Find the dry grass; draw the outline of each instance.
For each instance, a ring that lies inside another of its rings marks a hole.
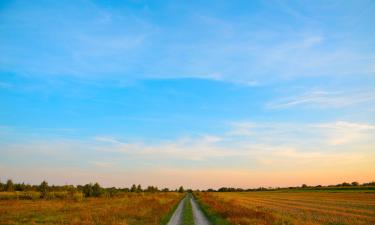
[[[147,225],[160,224],[161,219],[172,209],[177,202],[181,199],[182,195],[177,193],[128,193],[120,197],[108,198],[88,198],[80,202],[72,200],[0,200],[0,224],[6,224],[8,225],[17,224],[79,224],[128,225]]]
[[[315,225],[321,224],[328,225],[370,225],[375,224],[375,193],[355,192],[321,192],[306,191],[302,192],[265,192],[231,193],[198,193],[196,194],[202,203],[208,206],[213,212],[218,214],[228,220],[231,224],[238,225],[250,225],[254,224],[271,225],[295,224],[298,225],[302,224]]]

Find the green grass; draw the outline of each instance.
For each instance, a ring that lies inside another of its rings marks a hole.
[[[201,202],[198,198],[194,197],[200,208],[211,224],[212,225],[231,225],[230,223],[221,216],[218,214],[213,212],[208,206]]]
[[[182,217],[182,221],[181,225],[194,225],[194,219],[192,210],[191,201],[190,203],[191,194],[188,194],[185,201]]]

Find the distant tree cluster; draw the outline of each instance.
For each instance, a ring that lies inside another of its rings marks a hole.
[[[375,182],[371,182],[359,184],[361,183],[355,181],[350,183],[346,182],[340,183],[341,184],[322,186],[324,185],[309,186],[305,184],[300,185],[302,186],[286,187],[279,187],[273,188],[275,187],[271,187],[265,188],[267,187],[251,188],[247,189],[228,187],[222,187],[216,190],[211,188],[204,191],[211,192],[230,192],[259,191],[271,191],[275,190],[296,189],[319,189],[336,188],[340,188],[361,187],[366,187],[375,188]]]
[[[175,191],[176,192],[184,192],[184,188],[181,186],[179,189],[171,190],[167,188],[160,189],[156,186],[149,186],[146,188],[144,190],[140,184],[136,185],[134,184],[129,188],[120,188],[112,187],[106,188],[102,187],[99,183],[91,183],[83,185],[64,185],[60,186],[52,185],[50,186],[46,181],[42,181],[40,185],[33,185],[22,183],[15,183],[10,179],[5,183],[0,182],[0,192],[37,192],[39,193],[38,197],[46,199],[51,199],[62,195],[71,196],[77,196],[77,193],[85,197],[102,197],[100,196],[110,197],[126,192],[132,192],[136,193],[147,192],[151,193]]]

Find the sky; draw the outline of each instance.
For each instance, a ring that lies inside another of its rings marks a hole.
[[[74,1],[0,0],[0,180],[12,179],[17,182],[37,184],[46,179],[51,184],[79,184],[98,182],[105,186],[125,187],[136,184],[175,188],[181,185],[192,188],[244,187],[268,187],[328,184],[356,181],[369,182],[375,178],[375,0],[285,1],[281,0],[237,1],[110,1],[78,0]]]

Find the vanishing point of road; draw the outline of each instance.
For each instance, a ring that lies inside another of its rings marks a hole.
[[[170,220],[167,225],[180,225],[182,222],[182,216],[184,208],[185,202],[186,201],[190,201],[191,203],[193,214],[194,220],[194,224],[197,225],[210,225],[209,221],[200,209],[199,206],[196,201],[192,196],[191,198],[191,194],[187,194],[180,202],[178,206],[170,219]]]

